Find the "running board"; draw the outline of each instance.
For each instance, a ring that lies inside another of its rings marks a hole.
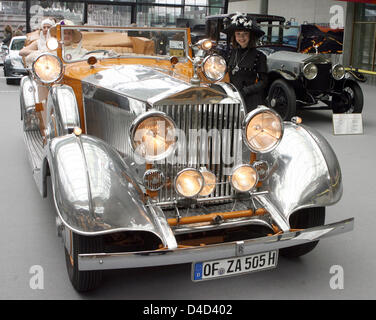
[[[45,176],[42,172],[42,168],[44,156],[43,138],[39,130],[31,130],[29,131],[24,131],[24,138],[28,151],[28,155],[29,161],[31,165],[32,170],[34,179],[38,187],[39,191],[43,197],[46,197],[46,189],[44,176]]]

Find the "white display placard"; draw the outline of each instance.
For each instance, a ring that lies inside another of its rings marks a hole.
[[[333,114],[333,127],[334,135],[342,135],[359,134],[363,134],[363,129],[362,114],[360,113],[356,113],[352,114]]]
[[[170,39],[169,44],[170,48],[173,49],[184,49],[184,43],[183,41],[171,40]]]

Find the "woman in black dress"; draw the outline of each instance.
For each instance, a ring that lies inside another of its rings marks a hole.
[[[267,83],[267,69],[266,56],[260,51],[255,48],[256,42],[264,33],[260,28],[256,22],[251,19],[247,19],[246,15],[236,14],[231,19],[230,25],[224,30],[231,38],[233,48],[230,56],[227,62],[230,79],[230,82],[235,85],[243,97],[247,108],[247,112],[255,108],[259,105],[265,105],[265,97],[264,93]]]

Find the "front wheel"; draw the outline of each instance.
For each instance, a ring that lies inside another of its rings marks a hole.
[[[88,291],[97,288],[100,284],[102,278],[103,272],[102,270],[88,271],[80,271],[78,268],[78,254],[85,253],[98,253],[103,252],[103,238],[100,236],[83,236],[72,232],[72,244],[73,248],[71,253],[65,248],[66,265],[69,278],[73,286],[77,291],[82,292]]]
[[[291,84],[286,81],[282,79],[277,79],[270,86],[268,94],[268,98],[269,106],[279,113],[279,114],[283,120],[290,120],[296,113],[296,95],[294,89]]]
[[[292,229],[305,229],[323,225],[325,222],[325,207],[314,207],[300,210],[292,215],[290,219],[290,225]],[[280,254],[285,257],[290,258],[296,258],[306,254],[312,251],[317,245],[319,241],[314,241],[307,243],[291,247],[280,249]]]
[[[333,97],[333,113],[362,113],[364,101],[363,93],[361,88],[357,82],[353,81],[347,81],[345,84],[341,95],[337,97]]]

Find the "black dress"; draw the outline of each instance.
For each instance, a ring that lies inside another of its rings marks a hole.
[[[235,85],[242,95],[247,108],[247,112],[251,111],[259,105],[265,105],[265,89],[267,85],[267,69],[266,56],[260,51],[255,48],[237,48],[232,50],[228,63],[228,69],[231,83]]]

